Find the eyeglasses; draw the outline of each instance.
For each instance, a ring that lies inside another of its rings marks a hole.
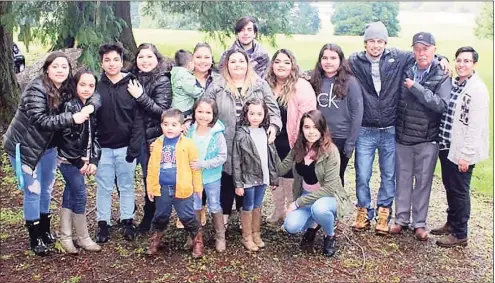
[[[463,63],[465,65],[469,64],[474,61],[469,59],[460,60],[462,59],[459,59],[455,60],[456,65],[457,64],[459,64]]]

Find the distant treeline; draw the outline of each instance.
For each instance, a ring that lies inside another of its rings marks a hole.
[[[484,2],[450,2],[400,2],[400,10],[403,11],[433,12],[441,12],[464,13],[471,13],[478,14]]]

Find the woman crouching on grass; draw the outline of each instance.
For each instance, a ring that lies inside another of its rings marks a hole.
[[[278,175],[285,175],[292,167],[294,176],[293,189],[295,201],[289,205],[284,225],[286,231],[293,234],[305,231],[301,244],[301,248],[313,251],[313,245],[318,229],[323,227],[324,238],[323,254],[329,257],[333,256],[337,250],[334,230],[337,219],[352,211],[352,204],[349,193],[344,190],[339,176],[340,168],[340,157],[338,149],[332,142],[325,118],[319,110],[311,110],[303,115],[300,122],[298,136],[293,149],[289,153],[287,157],[278,165]]]

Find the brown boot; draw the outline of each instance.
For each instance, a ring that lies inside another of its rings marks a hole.
[[[155,255],[158,251],[160,249],[163,247],[163,243],[162,243],[161,239],[164,233],[162,232],[153,232],[152,236],[150,238],[150,245],[147,252],[148,255]]]
[[[442,226],[442,227],[434,229],[433,229],[429,232],[433,235],[449,235],[452,231],[451,225],[447,222]]]
[[[415,236],[417,240],[422,241],[426,241],[428,238],[428,233],[425,228],[420,227],[415,229]]]
[[[459,246],[463,246],[463,247],[468,245],[468,238],[460,239],[456,238],[454,235],[450,234],[436,241],[437,246],[449,248]]]
[[[388,218],[390,214],[390,210],[387,208],[383,207],[379,207],[378,210],[378,217],[375,229],[375,233],[379,235],[384,235],[388,234],[389,230],[388,222]]]
[[[407,230],[408,228],[408,226],[403,226],[399,224],[395,224],[397,223],[393,224],[390,228],[389,233],[392,234],[400,234],[404,231],[402,230]]]
[[[193,248],[193,241],[190,235],[188,234],[186,242],[184,245],[184,249],[188,250]],[[196,220],[201,221],[201,215],[202,211],[200,210],[195,210],[195,216]]]
[[[223,252],[226,250],[225,231],[225,227],[223,221],[223,214],[224,213],[221,212],[213,214],[213,223],[216,234],[215,235],[215,247],[218,253],[219,252]]]
[[[370,222],[368,218],[368,212],[367,208],[359,207],[357,208],[357,212],[355,220],[351,226],[353,230],[357,231],[361,231],[369,228],[370,226]]]
[[[193,242],[193,247],[192,254],[193,258],[198,258],[202,257],[204,243],[203,245],[203,236],[202,229],[200,228],[196,236],[194,237]]]
[[[241,221],[243,229],[242,230],[242,242],[246,249],[250,250],[251,251],[258,251],[258,246],[253,242],[252,229],[252,211],[246,211],[242,210],[241,213]]]
[[[262,241],[261,236],[260,226],[261,222],[261,208],[254,208],[252,212],[252,233],[253,241],[258,247],[259,248],[264,248],[266,244]]]
[[[271,223],[275,223],[279,221],[284,219],[285,212],[284,193],[284,188],[280,187],[276,189],[271,191],[273,196],[274,208],[274,210],[272,214],[267,218],[267,222]]]

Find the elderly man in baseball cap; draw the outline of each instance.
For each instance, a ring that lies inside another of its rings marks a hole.
[[[372,220],[376,219],[375,233],[383,235],[389,233],[389,223],[392,213],[392,205],[395,195],[396,188],[395,155],[395,140],[396,116],[399,98],[404,82],[404,70],[416,62],[412,52],[387,47],[388,37],[388,30],[382,22],[374,22],[366,25],[364,32],[364,51],[354,53],[348,58],[351,68],[362,89],[364,110],[362,126],[355,144],[355,155],[357,211],[355,220],[352,225],[353,230],[360,231],[370,228]],[[376,206],[372,205],[370,183],[376,151],[378,151],[378,156],[380,171],[380,185],[377,197]],[[448,73],[448,63],[447,59],[442,59],[441,63]]]
[[[412,45],[415,62],[406,68],[406,75],[400,95],[398,106],[396,132],[396,178],[397,186],[395,198],[395,224],[390,227],[390,234],[398,234],[410,226],[414,229],[416,239],[422,241],[428,240],[427,223],[426,224],[433,175],[439,151],[439,140],[440,124],[442,115],[447,109],[451,88],[451,81],[448,74],[443,71],[438,60],[434,60],[436,49],[435,40],[432,34],[427,32],[420,32],[414,35]]]

